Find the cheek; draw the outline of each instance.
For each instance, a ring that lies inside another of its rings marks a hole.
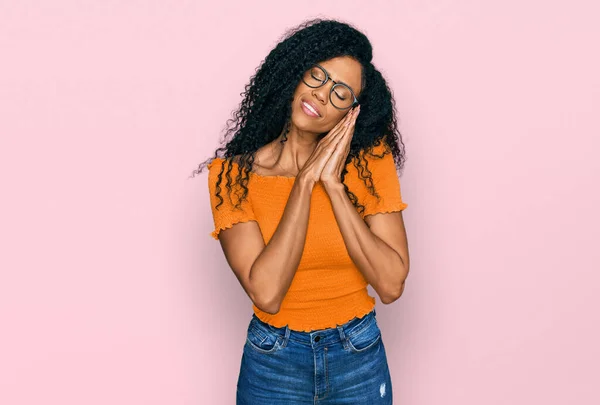
[[[329,116],[327,124],[328,129],[331,129],[336,125],[342,120],[344,119],[345,115],[338,110],[335,111],[337,112],[332,112]]]
[[[328,125],[331,129],[332,128],[346,117],[347,111],[342,111],[337,109],[333,107],[330,108],[332,109],[328,111]]]
[[[307,116],[302,110],[301,106],[295,100],[292,112],[292,121],[299,129],[309,131],[316,133],[324,133],[329,131],[338,124],[338,122],[344,118],[345,114],[336,109],[336,111],[327,111],[324,119],[320,120],[316,120]]]
[[[296,89],[293,95],[292,104],[292,121],[299,129],[320,133],[327,132],[333,128],[338,122],[344,118],[347,113],[348,112],[339,110],[329,104],[322,106],[325,114],[325,119],[319,120],[315,120],[307,116],[302,110],[299,99],[311,89],[301,84]]]

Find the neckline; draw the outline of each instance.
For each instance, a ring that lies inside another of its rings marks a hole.
[[[253,171],[249,171],[249,174],[254,177],[262,179],[286,179],[287,181],[294,180],[298,177],[297,176],[293,176],[273,175],[265,175],[257,173]],[[220,160],[221,162],[226,160],[220,157],[218,157],[213,160],[213,161]],[[233,163],[236,167],[238,171],[239,170],[239,166],[237,162],[233,161]],[[212,166],[212,161],[211,164]]]
[[[294,180],[298,177],[296,176],[292,176],[272,175],[265,175],[259,174],[253,171],[249,171],[250,175],[260,178],[267,179],[273,178],[274,179],[287,179],[288,181],[292,179]]]

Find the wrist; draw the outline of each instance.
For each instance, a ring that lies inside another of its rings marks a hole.
[[[308,176],[301,174],[299,174],[296,178],[295,182],[299,184],[302,188],[305,188],[311,191],[314,187],[316,183],[316,181]]]
[[[345,190],[344,184],[338,179],[339,180],[334,180],[322,181],[322,183],[324,187],[327,192],[331,192],[341,190]]]

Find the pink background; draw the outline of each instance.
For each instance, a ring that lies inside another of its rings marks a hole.
[[[2,187],[0,277],[0,404],[83,404],[233,404],[240,361],[252,305],[226,263],[219,243],[210,238],[212,223],[205,172],[193,179],[188,177],[197,164],[211,155],[249,77],[286,29],[310,17],[336,17],[358,25],[374,43],[375,62],[393,88],[409,159],[401,179],[412,265],[404,296],[389,307],[376,302],[392,374],[395,403],[410,405],[597,404],[600,355],[599,159],[600,63],[598,48],[600,7],[594,1],[369,1],[270,2],[220,1],[51,1],[0,0],[0,174]]]

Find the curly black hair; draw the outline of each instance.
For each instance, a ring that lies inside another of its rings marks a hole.
[[[220,195],[222,176],[226,162],[228,166],[226,186],[231,194],[231,163],[235,156],[240,169],[235,181],[244,191],[235,207],[240,206],[243,199],[247,198],[249,177],[257,150],[279,136],[283,130],[285,140],[291,119],[293,94],[303,75],[313,64],[340,56],[350,56],[362,65],[362,90],[358,99],[361,111],[356,123],[346,165],[352,161],[370,194],[379,197],[374,188],[367,160],[363,161],[364,153],[379,159],[392,152],[397,169],[401,170],[405,161],[404,145],[397,124],[395,113],[395,102],[391,91],[382,75],[372,63],[372,45],[366,36],[350,24],[330,19],[317,18],[305,21],[296,27],[286,31],[276,46],[261,63],[241,94],[244,98],[232,119],[227,120],[227,129],[222,142],[233,136],[225,145],[217,149],[211,161],[219,157],[223,160],[216,187],[219,206],[224,201]],[[364,212],[364,206],[359,203],[357,197],[344,185],[347,195],[359,212]],[[383,155],[374,154],[372,150],[383,142],[386,147]],[[210,162],[204,161],[191,175],[200,173]],[[345,167],[340,178],[343,183],[347,172]],[[319,140],[327,134],[319,134]]]

